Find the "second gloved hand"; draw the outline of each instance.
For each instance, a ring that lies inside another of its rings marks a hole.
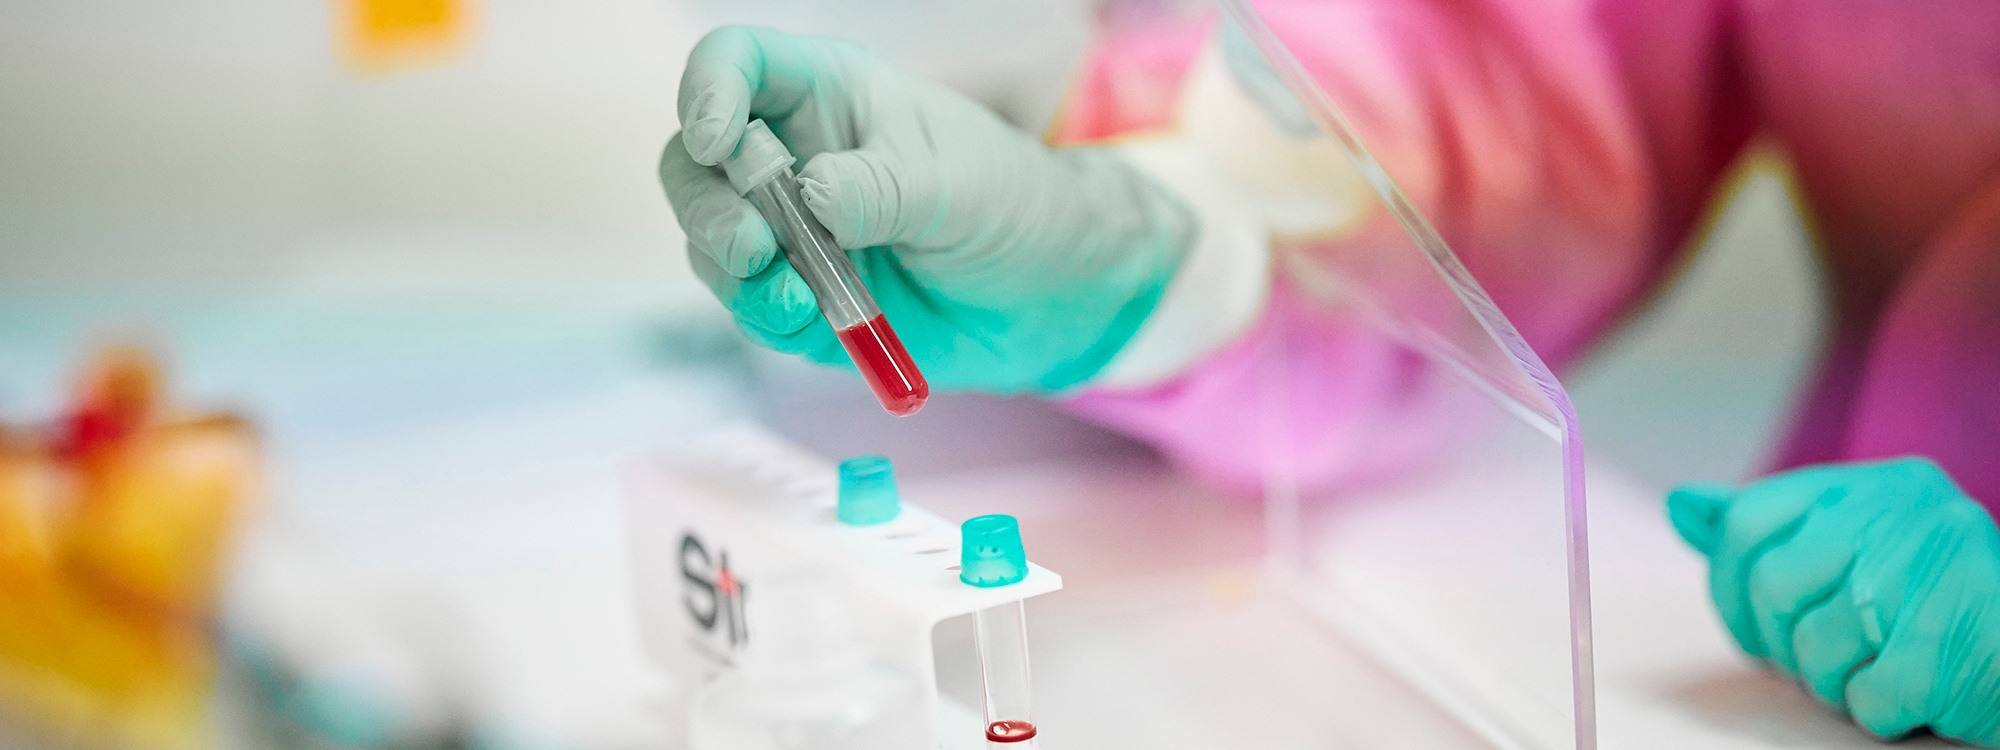
[[[1711,559],[1711,593],[1725,623],[1743,649],[1797,679],[1828,704],[1847,711],[1872,734],[1891,739],[1924,727],[1943,737],[2000,748],[2000,532],[1987,512],[1963,493],[1935,464],[1915,458],[1876,463],[1817,466],[1773,476],[1740,489],[1696,484],[1677,489],[1668,499],[1670,517],[1684,538]]]
[[[785,262],[766,223],[714,166],[732,153],[749,119],[763,118],[803,165],[798,174],[806,204],[850,256],[882,309],[933,386],[1006,392],[1055,392],[1083,382],[1108,364],[1150,314],[1198,233],[1193,215],[1176,198],[1109,152],[1096,149],[1050,149],[959,94],[901,71],[850,43],[728,26],[710,34],[692,52],[679,90],[682,131],[669,142],[659,170],[667,195],[686,234],[694,270],[733,313],[741,329],[764,345],[834,365],[848,359],[803,281]]]

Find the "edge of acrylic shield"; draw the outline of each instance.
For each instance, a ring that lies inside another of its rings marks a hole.
[[[1366,278],[1334,281],[1350,284],[1337,295],[1378,330],[1512,415],[1516,422],[1552,441],[1557,456],[1544,468],[1560,481],[1560,543],[1564,594],[1554,606],[1566,606],[1567,678],[1574,748],[1595,750],[1597,733],[1592,644],[1589,556],[1580,431],[1570,399],[1558,380],[1363,143],[1348,119],[1261,13],[1245,0],[1222,0],[1226,16],[1224,33],[1251,47],[1282,96],[1286,95],[1338,150],[1411,244],[1408,260],[1412,266],[1427,266],[1448,305],[1459,309],[1447,324],[1419,315],[1401,315],[1393,303],[1372,295]],[[1257,417],[1266,440],[1281,440],[1282,450],[1267,450],[1266,497],[1273,570],[1292,581],[1311,574],[1303,566],[1310,552],[1303,534],[1301,479],[1291,456],[1292,409],[1285,405],[1291,380],[1276,372],[1264,378],[1266,395]],[[1438,696],[1440,704],[1466,717],[1475,728],[1504,726],[1509,721],[1493,705]],[[1539,747],[1546,743],[1501,729],[1485,733],[1505,747]],[[1283,351],[1273,352],[1282,366]]]

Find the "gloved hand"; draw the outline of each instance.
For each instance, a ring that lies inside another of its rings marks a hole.
[[[1747,653],[1772,664],[1879,737],[1895,738],[1926,726],[1937,735],[1989,747],[2000,747],[2000,532],[1987,512],[1963,493],[1935,464],[1919,459],[1813,467],[1776,475],[1738,490],[1719,485],[1687,485],[1668,496],[1669,515],[1684,539],[1711,559],[1711,594],[1730,632]]]
[[[1106,150],[1048,148],[966,97],[901,71],[850,43],[727,26],[708,35],[693,50],[680,85],[679,114],[685,129],[668,143],[660,168],[664,190],[687,236],[692,266],[752,338],[772,348],[835,365],[848,360],[802,279],[783,261],[768,225],[713,166],[732,153],[749,119],[762,117],[802,163],[803,200],[855,262],[863,280],[933,386],[1008,392],[1061,390],[1084,381],[1108,363],[1149,315],[1195,238],[1196,219],[1176,198]]]

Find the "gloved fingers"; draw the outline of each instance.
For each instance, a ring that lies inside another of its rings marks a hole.
[[[1669,519],[1682,538],[1692,547],[1705,556],[1710,556],[1720,542],[1725,514],[1736,491],[1734,487],[1725,484],[1707,483],[1688,483],[1675,488],[1668,496],[1666,502]]]
[[[1840,474],[1830,466],[1795,471],[1765,479],[1739,491],[1725,512],[1721,536],[1711,555],[1710,580],[1712,598],[1725,625],[1747,654],[1757,658],[1769,658],[1770,646],[1764,639],[1757,612],[1750,599],[1749,576],[1759,558],[1795,535],[1804,524],[1807,513],[1828,494],[1841,492]]]
[[[670,139],[663,153],[659,169],[662,186],[691,247],[712,261],[714,265],[734,277],[747,278],[763,271],[780,250],[767,223],[749,202],[737,194],[724,176],[715,169],[695,163],[680,144],[684,134],[678,133]]]
[[[793,337],[787,350],[796,353],[808,360],[823,365],[854,371],[856,366],[830,325],[823,318]]]
[[[1804,613],[1842,593],[1867,530],[1888,507],[1878,503],[1845,503],[1843,493],[1831,492],[1822,495],[1819,504],[1805,514],[1795,534],[1774,545],[1754,561],[1746,579],[1748,601],[1762,640],[1772,661],[1787,673],[1802,675],[1793,651],[1794,629]]]
[[[815,363],[853,370],[853,366],[833,329],[823,316],[815,314],[809,322],[798,330],[787,333],[776,333],[743,325],[744,332],[757,344],[771,350],[785,354],[796,355]]]
[[[1923,680],[1927,701],[1905,696],[1906,705],[1921,705],[1931,731],[1942,737],[1992,747],[2000,735],[2000,660],[2000,530],[1985,510],[1962,494],[1953,494],[1937,505],[1922,510],[1909,526],[1898,530],[1895,545],[1884,545],[1895,556],[1871,576],[1872,609],[1889,642],[1884,652],[1907,656],[1906,674]],[[1892,605],[1882,600],[1895,596],[1902,597]]]
[[[759,344],[778,352],[796,355],[817,363],[838,366],[844,363],[851,364],[845,355],[833,330],[823,317],[816,318],[796,332],[779,335],[760,334],[757,340]]]
[[[1939,675],[1937,681],[1947,686],[1945,704],[1930,723],[1931,730],[1940,736],[1981,747],[2000,747],[2000,670],[2000,620],[2000,600],[1989,598],[1984,606],[1974,605],[1956,614],[1957,629],[1955,641],[1947,645],[1948,653],[1957,654],[1957,675]],[[1984,670],[1974,665],[1984,664]]]
[[[740,26],[725,26],[707,34],[690,54],[679,88],[678,113],[687,135],[685,149],[693,160],[704,165],[715,165],[733,152],[752,113],[767,120],[782,120],[821,97],[838,93],[821,90],[824,84],[838,82],[839,75],[830,75],[831,61],[819,51],[818,43],[773,30]]]
[[[1951,638],[1945,648],[1956,655],[1958,675],[1949,677],[1953,697],[1932,723],[1933,730],[1942,736],[1981,747],[2000,747],[2000,528],[1988,514],[1984,519],[1970,519],[1964,562],[1960,563],[1951,585],[1959,594],[1952,617]],[[1967,516],[1974,515],[1979,509],[1968,509]]]
[[[799,173],[802,198],[842,248],[853,249],[878,246],[907,245],[928,246],[938,244],[936,235],[945,223],[949,206],[937,175],[885,149],[859,149],[824,153],[812,158]]]
[[[725,271],[690,242],[688,250],[689,261],[697,277],[703,281],[731,313],[744,332],[759,343],[771,348],[796,353],[796,349],[784,346],[815,321],[824,322],[817,309],[816,299],[801,277],[782,260],[768,264],[763,270],[747,279],[740,279]]]
[[[1904,635],[1892,639],[1875,659],[1856,671],[1846,686],[1846,706],[1856,722],[1872,734],[1883,739],[1899,738],[1925,725],[1930,720],[1933,688],[1939,678],[1936,645],[1917,642],[1921,636]]]
[[[1847,710],[1847,686],[1854,672],[1874,656],[1874,650],[1867,641],[1851,598],[1843,589],[1801,614],[1791,635],[1791,647],[1797,666],[1797,675],[1812,692],[1830,707]]]
[[[1894,495],[1898,505],[1908,507],[1967,500],[1963,490],[1958,487],[1944,470],[1931,460],[1919,457],[1903,457],[1878,462],[1855,465],[1858,470],[1866,471],[1873,484],[1888,494]]]
[[[1927,607],[1937,607],[1941,589],[1972,566],[1986,562],[1988,537],[1993,534],[1991,518],[1978,506],[1962,496],[1958,502],[1943,503],[1920,509],[1899,511],[1894,523],[1885,523],[1873,528],[1861,544],[1866,552],[1858,557],[1849,586],[1867,636],[1879,649],[1911,629],[1922,627]]]
[[[1901,514],[1895,524],[1875,529],[1862,544],[1865,550],[1851,575],[1850,588],[1863,637],[1880,653],[1875,660],[1858,670],[1846,688],[1849,709],[1859,723],[1878,736],[1892,739],[1930,722],[1964,686],[1953,687],[1955,665],[1944,661],[1965,656],[1965,606],[1991,596],[1989,591],[1973,596],[1952,586],[1953,579],[1979,561],[1981,533],[1989,533],[1980,523],[1990,524],[1982,510],[1968,502],[1939,504]]]

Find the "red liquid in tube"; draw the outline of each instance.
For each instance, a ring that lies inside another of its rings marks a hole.
[[[1034,738],[1037,733],[1035,726],[1028,721],[1016,720],[1003,720],[990,723],[986,729],[986,737],[989,742],[998,743],[1008,743],[1023,742]]]
[[[884,408],[895,416],[907,416],[915,413],[923,406],[929,395],[928,384],[884,316],[878,314],[865,323],[837,331],[837,336]]]

